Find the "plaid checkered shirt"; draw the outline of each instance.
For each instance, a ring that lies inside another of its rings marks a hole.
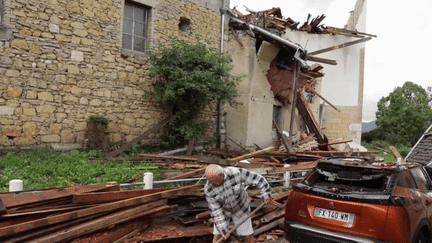
[[[229,220],[226,218],[231,218],[233,214],[240,218],[242,218],[250,214],[249,197],[246,191],[246,186],[255,186],[261,190],[262,196],[264,199],[271,198],[271,193],[270,186],[266,179],[262,175],[245,169],[232,167],[227,167],[223,169],[224,177],[224,183],[216,188],[212,183],[207,182],[204,188],[210,211],[210,214],[213,219],[217,229],[222,234],[227,234],[229,230]]]

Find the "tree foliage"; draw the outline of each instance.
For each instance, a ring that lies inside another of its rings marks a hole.
[[[396,135],[396,143],[412,146],[419,139],[426,128],[430,125],[432,117],[432,111],[429,105],[431,100],[427,92],[420,86],[413,83],[414,82],[407,81],[402,87],[398,87],[386,97],[381,98],[378,103],[378,110],[375,115],[377,119],[376,124],[381,128],[383,132]]]
[[[160,103],[171,113],[171,118],[169,136],[169,141],[173,144],[180,145],[193,138],[199,138],[207,127],[205,123],[199,119],[200,112],[207,106],[215,102],[228,103],[233,106],[237,105],[235,98],[238,96],[237,85],[243,76],[230,75],[233,66],[231,60],[227,55],[219,53],[218,51],[209,49],[204,41],[197,39],[193,42],[189,42],[172,38],[165,44],[160,44],[150,52],[150,59],[153,64],[149,74],[154,78],[154,83],[151,91],[146,94],[162,98]]]

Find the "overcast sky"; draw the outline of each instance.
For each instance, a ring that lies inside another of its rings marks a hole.
[[[425,88],[432,85],[432,78],[428,77],[430,59],[432,59],[432,13],[432,1],[428,0],[368,0],[367,5],[367,22],[366,33],[374,34],[378,37],[366,42],[365,78],[363,112],[363,121],[370,121],[375,120],[376,105],[379,99],[391,93],[396,87],[400,87],[407,81],[411,81]],[[243,13],[248,13],[242,5],[246,5],[249,9],[257,11],[265,10],[274,7],[280,7],[285,18],[289,17],[301,24],[306,20],[309,12],[314,17],[323,14],[327,17],[321,22],[327,26],[344,27],[348,19],[350,11],[354,9],[356,0],[240,0],[231,0],[231,8],[235,6]]]

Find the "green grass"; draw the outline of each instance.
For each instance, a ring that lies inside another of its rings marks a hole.
[[[102,153],[96,150],[88,151],[79,151],[75,150],[61,153],[45,148],[36,148],[32,150],[18,153],[9,153],[0,157],[0,192],[7,192],[9,188],[8,182],[13,179],[19,179],[23,180],[24,190],[31,190],[42,189],[50,187],[63,187],[77,185],[114,181],[121,184],[139,173],[144,173],[145,171],[138,168],[153,166],[149,163],[138,163],[111,161],[104,163],[93,162],[91,161],[103,159]],[[159,173],[153,170],[154,173]]]
[[[379,152],[379,156],[383,158],[385,162],[396,162],[396,158],[391,154],[390,149],[387,149],[387,150],[383,148],[377,147],[371,144],[362,144],[363,146],[367,148],[368,151],[375,151]]]

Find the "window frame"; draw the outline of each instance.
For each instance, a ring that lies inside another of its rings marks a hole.
[[[11,11],[12,6],[11,4],[11,0],[0,0],[0,40],[9,40],[13,39],[13,36],[12,29],[10,25]]]
[[[158,0],[124,0],[122,5],[121,14],[122,15],[120,24],[119,43],[118,47],[122,55],[126,56],[135,57],[142,59],[148,59],[148,50],[152,47],[153,43],[153,37],[154,27],[153,20],[154,8],[159,4],[160,4]],[[140,5],[147,9],[147,26],[145,30],[146,34],[145,43],[146,41],[144,52],[136,51],[132,50],[123,48],[123,31],[124,33],[123,27],[125,19],[124,12],[126,3],[130,3],[134,5]]]

